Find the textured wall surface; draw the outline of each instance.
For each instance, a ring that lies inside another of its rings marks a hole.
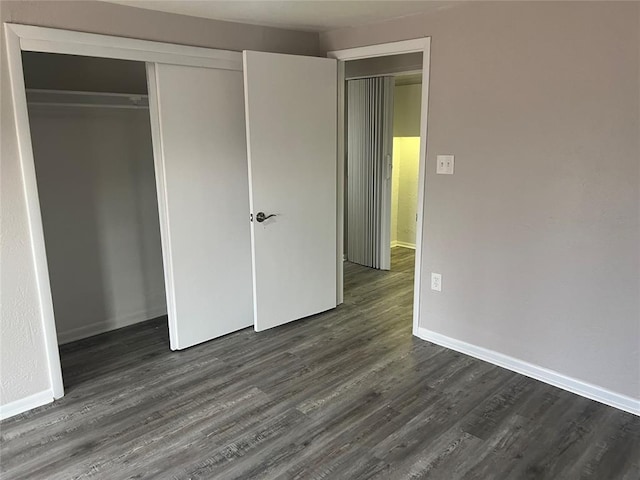
[[[463,2],[457,6],[428,15],[411,16],[361,28],[342,29],[320,35],[323,48],[333,50],[428,36],[432,37],[427,158],[427,174],[422,279],[434,271],[442,274],[443,292],[431,292],[428,281],[423,281],[420,327],[550,369],[619,394],[640,398],[640,57],[640,2]],[[455,175],[434,175],[436,154],[449,152],[456,156]]]
[[[0,226],[0,405],[46,390],[50,384],[40,317],[37,286],[32,258],[22,180],[15,137],[12,107],[8,90],[9,77],[5,62],[0,71],[2,90],[0,98],[1,128],[0,203],[1,207]]]
[[[43,331],[27,217],[26,206],[15,132],[4,37],[2,31],[1,84],[0,98],[1,172],[0,184],[2,205],[0,237],[2,262],[0,293],[1,299],[0,336],[0,406],[50,389],[49,373],[46,362]],[[105,3],[72,1],[14,2],[1,1],[0,6],[0,21],[26,24],[198,46],[234,50],[252,49],[277,52],[314,55],[318,53],[318,38],[317,34],[297,32],[273,28],[216,21],[169,14]]]

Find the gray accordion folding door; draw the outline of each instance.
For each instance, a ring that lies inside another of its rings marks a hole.
[[[394,77],[374,77],[347,81],[347,180],[346,184],[347,210],[347,240],[346,251],[348,260],[369,267],[386,270],[390,269],[391,185],[393,135],[393,101]]]

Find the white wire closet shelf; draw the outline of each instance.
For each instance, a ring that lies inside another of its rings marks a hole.
[[[27,89],[26,93],[28,106],[53,106],[76,107],[111,108],[142,109],[148,109],[148,95],[144,94],[131,94],[100,92],[74,91],[67,90]]]

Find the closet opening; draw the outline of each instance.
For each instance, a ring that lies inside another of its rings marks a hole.
[[[370,291],[372,280],[384,286],[379,293],[394,291],[394,304],[401,303],[411,308],[413,295],[418,206],[423,53],[418,52],[345,61],[345,178],[344,207],[345,296],[365,294]]]
[[[145,342],[162,342],[169,348],[165,289],[145,63],[136,61],[23,51],[22,56],[30,129],[58,343],[60,350],[65,388],[82,383],[83,376],[93,376],[110,367],[100,360],[100,351],[116,348],[138,351],[142,360]],[[78,362],[73,353],[81,346],[85,351],[89,345],[95,351],[94,358],[82,368],[73,368],[74,378],[67,378],[64,368]],[[107,332],[147,321],[144,329],[133,329],[126,345],[114,344]],[[154,331],[153,339],[146,338],[149,331]]]

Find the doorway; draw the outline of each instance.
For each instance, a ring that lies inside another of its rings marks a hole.
[[[55,319],[57,341],[61,352],[64,377],[65,355],[78,342],[93,336],[91,342],[107,341],[107,337],[97,335],[153,319],[167,334],[166,299],[145,66],[144,62],[24,51],[22,57],[32,147]],[[69,380],[65,375],[64,384],[69,387]]]
[[[346,267],[345,242],[348,238],[345,186],[347,177],[347,99],[346,84],[348,64],[363,66],[385,65],[382,71],[365,71],[364,76],[405,73],[421,75],[419,107],[420,119],[418,135],[419,150],[415,223],[415,248],[413,258],[409,254],[408,263],[413,263],[413,317],[412,328],[413,334],[417,335],[420,317],[423,235],[425,191],[427,169],[426,149],[431,37],[424,38],[359,47],[329,52],[327,56],[339,60],[338,69],[339,73],[338,118],[338,170],[339,174],[338,203],[338,251],[343,254],[338,256],[338,279],[337,298],[340,305],[344,300],[344,291],[347,280],[345,275]],[[350,72],[357,76],[358,72]],[[407,263],[407,258],[402,263]]]
[[[420,69],[423,54],[417,53],[346,62],[345,70],[347,105],[346,119],[345,218],[345,239],[344,246],[347,260],[364,266],[385,270],[391,270],[390,249],[415,249],[420,148],[420,115],[422,75]]]
[[[346,145],[345,178],[345,220],[344,243],[347,276],[351,278],[345,282],[346,295],[350,298],[360,287],[354,278],[383,278],[386,273],[364,275],[362,267],[390,272],[402,278],[403,290],[412,289],[414,276],[419,177],[422,73],[422,52],[376,57],[345,62]],[[411,294],[404,299],[407,304],[411,305]]]

